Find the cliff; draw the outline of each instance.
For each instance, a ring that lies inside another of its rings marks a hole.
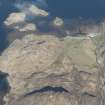
[[[40,105],[43,103],[45,105],[47,104],[51,105],[55,103],[55,105],[65,105],[69,103],[73,105],[77,103],[80,105],[94,105],[96,104],[97,88],[96,90],[97,80],[97,76],[96,57],[94,52],[95,48],[95,46],[91,39],[87,38],[73,37],[58,38],[51,35],[44,35],[40,36],[34,35],[27,35],[21,39],[16,40],[4,51],[0,57],[0,68],[3,72],[8,73],[9,77],[8,76],[8,81],[11,88],[9,93],[5,98],[7,105],[31,105],[35,104]],[[42,99],[42,101],[39,100]]]

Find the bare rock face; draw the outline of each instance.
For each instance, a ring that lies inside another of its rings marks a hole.
[[[2,56],[2,61],[3,61],[1,65],[1,69],[2,69],[10,75],[10,76],[9,80],[12,87],[15,91],[15,92],[19,90],[26,85],[25,81],[24,80],[30,77],[36,73],[45,72],[47,72],[46,68],[47,68],[56,61],[60,54],[62,54],[62,47],[60,42],[59,39],[50,36],[46,37],[42,36],[39,40],[37,36],[35,37],[34,35],[30,35],[25,37],[21,40],[15,40],[5,51]],[[14,78],[15,76],[15,80]],[[17,85],[18,83],[18,87]]]
[[[74,96],[69,93],[64,93],[66,92],[60,93],[52,93],[54,92],[50,93],[52,92],[49,92],[45,93],[39,93],[29,96],[23,97],[25,98],[21,97],[20,99],[16,100],[15,100],[8,105],[42,105],[43,102],[43,105],[76,105],[77,103],[76,99],[77,100]],[[96,98],[94,97],[90,97],[87,95],[85,97],[81,97],[84,98],[84,99],[82,103],[83,104],[78,104],[81,105],[96,105]],[[32,101],[35,100],[37,101]]]
[[[71,39],[62,39],[52,36],[44,35],[40,36],[34,35],[28,35],[20,39],[18,39],[13,42],[3,53],[0,57],[0,69],[4,72],[9,74],[8,80],[11,87],[11,91],[10,92],[6,98],[6,105],[41,105],[43,102],[43,105],[74,105],[78,104],[79,105],[96,105],[97,88],[97,71],[93,70],[94,66],[93,67],[94,59],[92,64],[87,65],[88,69],[88,70],[80,68],[81,69],[77,68],[79,63],[73,62],[77,60],[73,59],[74,55],[76,55],[76,54],[70,51],[76,51],[73,49],[78,47],[72,46],[72,41],[76,46],[80,47],[78,43],[77,39],[75,39],[75,43]],[[83,66],[81,60],[80,61],[81,66]],[[83,52],[82,56],[86,56]],[[87,55],[90,54],[91,56],[91,53],[86,53]],[[92,49],[89,47],[87,47],[87,49]],[[81,42],[80,38],[79,40],[78,38],[79,42]],[[72,56],[68,56],[72,54],[74,54]],[[82,41],[85,41],[86,43],[86,39]],[[90,59],[88,55],[87,60],[88,58]],[[91,68],[90,65],[91,65],[93,66]],[[70,43],[68,43],[69,41],[70,40]],[[78,52],[80,51],[79,49]]]
[[[77,105],[96,105],[96,99],[97,101],[96,94],[96,78],[92,77],[94,76],[90,74],[85,72],[79,72],[79,74],[76,73],[76,71],[71,75],[67,74],[69,75],[64,74],[58,76],[50,75],[48,80],[45,78],[44,77],[41,83],[41,77],[39,80],[37,79],[32,79],[34,80],[38,80],[35,82],[39,81],[41,85],[42,84],[45,83],[47,87],[40,88],[25,94],[25,95],[20,96],[17,98],[15,99],[13,96],[12,98],[9,102],[8,105],[40,105],[43,103],[45,105],[64,105],[68,104],[73,105],[79,104]],[[81,79],[78,78],[78,80],[76,79],[77,77],[81,77]],[[69,78],[72,77],[71,81],[68,81],[70,80]],[[75,77],[76,78],[74,80],[73,77]],[[95,93],[95,94],[93,93],[94,91]],[[73,75],[76,74],[75,76]],[[83,75],[84,77],[81,76]],[[62,83],[65,82],[67,83]],[[68,89],[67,87],[68,84]],[[73,90],[68,90],[71,89]],[[37,83],[36,85],[38,85]],[[68,80],[67,79],[68,77]],[[48,83],[50,84],[47,84]],[[50,86],[47,86],[48,85]]]
[[[68,93],[64,92],[61,93],[57,92],[58,93],[51,92],[48,92],[44,93],[40,94],[42,93],[35,93],[37,94],[30,96],[32,97],[28,96],[23,97],[25,98],[19,99],[18,100],[11,103],[10,105],[42,105],[43,102],[43,105],[76,105],[76,101],[74,101],[75,99],[75,97],[74,97]],[[31,101],[33,100],[38,100],[36,101]]]

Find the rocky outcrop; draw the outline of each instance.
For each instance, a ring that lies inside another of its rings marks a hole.
[[[61,93],[57,92],[59,93],[49,92],[45,92],[47,93],[44,93],[40,94],[42,93],[37,93],[37,94],[30,96],[32,97],[28,96],[24,97],[23,99],[19,99],[19,101],[12,102],[10,105],[30,105],[28,104],[33,105],[42,105],[43,102],[43,105],[75,105],[76,103],[74,100],[76,99],[68,93],[62,92],[64,93]],[[37,101],[31,101],[34,100],[37,99]]]
[[[102,41],[98,46],[96,51],[97,55],[97,59],[98,69],[98,77],[97,82],[98,80],[98,86],[97,84],[98,88],[98,94],[97,98],[98,96],[97,101],[97,105],[104,105],[105,103],[105,41]]]
[[[96,90],[97,82],[96,80],[97,76],[97,70],[95,66],[92,65],[97,63],[93,60],[95,60],[92,53],[93,49],[94,48],[92,43],[85,43],[90,39],[83,39],[81,40],[80,38],[74,39],[68,37],[66,38],[59,38],[49,35],[44,35],[40,36],[34,35],[28,35],[20,39],[18,39],[13,42],[3,53],[0,57],[0,69],[4,72],[8,73],[9,77],[8,76],[8,81],[11,87],[11,91],[10,92],[5,99],[6,99],[6,101],[7,105],[31,105],[35,104],[39,105],[42,103],[46,105],[47,102],[50,105],[54,104],[55,102],[55,105],[67,105],[65,104],[69,103],[72,105],[78,104],[79,105],[95,105],[96,103],[96,96],[97,88]],[[80,54],[79,51],[82,52],[83,59],[87,58],[88,60],[85,60],[85,63],[81,60],[77,62],[78,55],[75,52],[74,54],[76,46],[80,47],[81,49],[78,48],[78,54]],[[88,64],[90,65],[84,65],[90,58],[92,63]],[[84,48],[88,48],[89,52],[85,52]],[[88,47],[84,46],[85,44],[89,45]],[[40,102],[39,99],[43,99]],[[73,57],[76,56],[76,58]]]
[[[2,61],[3,61],[1,65],[1,69],[5,70],[4,71],[9,73],[9,75],[11,75],[9,80],[10,80],[11,83],[10,83],[13,88],[14,90],[15,88],[15,92],[19,90],[21,90],[19,88],[24,87],[26,84],[24,80],[26,79],[24,78],[28,78],[35,74],[38,73],[46,71],[47,73],[47,68],[53,63],[54,63],[62,52],[62,47],[60,41],[56,38],[50,36],[46,38],[45,39],[43,35],[41,39],[38,39],[38,37],[35,38],[34,35],[31,35],[27,36],[21,40],[16,40],[12,43],[8,49],[6,49],[2,56]],[[14,76],[18,79],[13,79],[14,77]],[[16,84],[18,84],[18,87],[17,89],[17,86]],[[22,89],[21,93],[23,91]],[[7,59],[8,57],[8,61]],[[19,79],[20,78],[22,79]]]

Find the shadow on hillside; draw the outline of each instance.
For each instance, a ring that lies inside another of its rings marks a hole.
[[[10,86],[7,79],[8,74],[0,71],[0,105],[4,105],[5,103],[5,101],[3,99],[6,94],[9,93],[10,89]]]
[[[54,93],[58,92],[62,93],[63,92],[69,93],[70,92],[62,87],[55,87],[48,86],[41,88],[42,89],[35,90],[31,92],[24,95],[25,96],[26,96],[38,93],[51,92],[56,92]]]

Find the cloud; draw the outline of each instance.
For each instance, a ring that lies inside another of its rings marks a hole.
[[[27,1],[20,0],[16,2],[15,2],[14,6],[19,9],[22,10],[23,10],[28,6],[30,5],[28,4],[32,4],[44,9],[48,7],[47,2],[46,4],[46,0],[39,0],[29,1],[31,0]]]

